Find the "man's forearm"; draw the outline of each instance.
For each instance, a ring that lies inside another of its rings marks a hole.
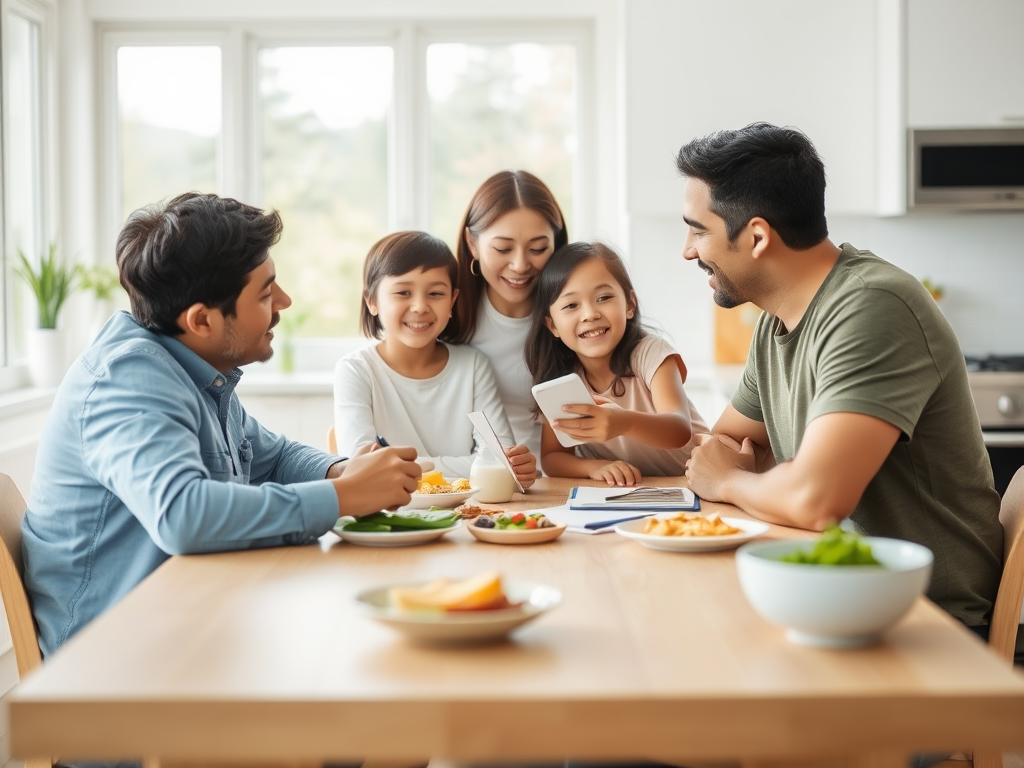
[[[723,501],[734,504],[755,517],[773,523],[813,530],[822,530],[828,523],[840,520],[849,515],[852,510],[838,509],[825,490],[823,479],[811,479],[803,477],[792,462],[786,462],[764,472],[752,472],[739,469],[730,469],[722,479],[719,490]]]

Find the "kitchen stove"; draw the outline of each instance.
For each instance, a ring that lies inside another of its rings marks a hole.
[[[1024,355],[995,356],[990,355],[981,357],[966,356],[969,383],[981,424],[983,437],[991,460],[997,489],[1002,496],[1016,470],[1024,464]]]

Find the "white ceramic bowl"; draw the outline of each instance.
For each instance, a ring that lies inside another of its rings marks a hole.
[[[449,493],[430,494],[412,493],[410,503],[401,509],[428,509],[432,507],[436,507],[448,509],[453,508],[465,502],[474,494],[478,492],[479,488],[471,488],[465,491]]]
[[[568,526],[564,523],[558,523],[551,527],[531,529],[512,529],[484,528],[477,527],[474,520],[467,521],[466,529],[478,540],[489,543],[514,545],[542,543],[552,541],[560,537],[565,531]]]
[[[746,544],[735,554],[741,588],[756,611],[768,621],[787,628],[787,638],[796,643],[825,647],[857,647],[875,642],[881,633],[899,621],[928,586],[933,560],[931,551],[920,545],[896,539],[865,537],[875,557],[884,566],[827,566],[780,562],[779,558],[798,549],[811,549],[813,541],[765,541]]]

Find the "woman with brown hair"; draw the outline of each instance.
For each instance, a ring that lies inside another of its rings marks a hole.
[[[512,427],[517,446],[527,446],[534,455],[539,455],[540,425],[534,423],[531,377],[524,358],[524,348],[529,328],[537,279],[553,252],[568,241],[564,216],[553,194],[540,179],[526,171],[502,171],[488,178],[473,195],[461,224],[457,248],[459,292],[452,319],[441,338],[445,341],[470,344],[488,357],[497,374],[499,394]]]

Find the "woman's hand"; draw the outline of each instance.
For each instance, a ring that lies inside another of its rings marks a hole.
[[[613,438],[621,436],[627,431],[630,411],[625,410],[605,397],[593,396],[597,405],[568,405],[563,407],[565,411],[572,414],[578,414],[579,418],[560,418],[555,420],[551,426],[566,433],[575,439],[585,442],[598,442],[603,443]]]
[[[528,488],[535,483],[537,474],[537,459],[525,445],[517,445],[505,450],[505,454],[513,468],[517,479],[524,489]]]
[[[590,477],[595,480],[604,481],[610,486],[636,486],[642,481],[642,474],[638,468],[624,461],[619,460],[596,468],[590,472]]]

